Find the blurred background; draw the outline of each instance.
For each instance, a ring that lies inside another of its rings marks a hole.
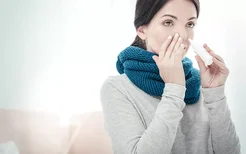
[[[8,131],[9,137],[5,132],[0,135],[0,142],[14,141],[20,152],[26,150],[26,153],[43,153],[40,149],[44,149],[53,144],[61,152],[68,152],[75,140],[76,136],[86,129],[92,129],[92,127],[85,128],[82,122],[88,121],[88,117],[93,117],[91,113],[96,113],[96,118],[101,118],[100,89],[101,85],[108,76],[117,75],[115,63],[120,51],[131,44],[136,35],[133,23],[134,15],[135,0],[95,0],[91,1],[81,0],[0,0],[0,120],[0,132]],[[230,74],[226,87],[226,93],[231,114],[241,141],[242,153],[246,153],[246,125],[244,118],[246,114],[245,90],[246,84],[246,59],[245,41],[246,27],[245,9],[242,0],[231,1],[227,0],[200,0],[201,6],[201,14],[196,28],[195,39],[201,44],[206,43],[217,53],[223,57],[230,70]],[[27,148],[34,144],[42,145],[33,138],[38,135],[42,138],[42,133],[47,135],[46,140],[47,145],[42,148],[33,146],[31,150]],[[187,56],[194,61],[194,66],[197,67],[194,51],[189,51]],[[52,137],[48,140],[49,134],[45,130],[52,130],[49,135],[63,135],[55,141]],[[39,129],[39,133],[30,131],[34,128]],[[23,142],[20,136],[29,139]],[[27,131],[25,135],[20,135],[22,131]],[[57,129],[63,129],[58,134]],[[50,127],[44,126],[49,123]],[[82,145],[82,141],[77,141]],[[99,123],[95,122],[95,126]],[[67,142],[59,142],[65,140]]]

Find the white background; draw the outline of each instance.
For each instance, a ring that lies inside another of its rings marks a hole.
[[[56,112],[65,117],[76,113],[80,114],[97,110],[101,110],[99,95],[101,85],[106,78],[111,75],[117,75],[115,64],[118,53],[127,46],[131,44],[136,34],[133,23],[134,14],[135,0],[95,0],[91,1],[87,0],[0,0],[0,69],[1,73],[0,80],[0,107],[11,109],[29,109],[42,110],[52,112]],[[201,13],[196,31],[195,40],[201,43],[206,43],[212,47],[212,49],[224,58],[231,72],[226,85],[226,93],[234,122],[242,144],[242,153],[246,153],[246,124],[245,120],[246,114],[246,103],[245,99],[246,75],[246,49],[245,37],[246,31],[246,10],[243,6],[244,0],[201,0]],[[194,54],[191,50],[187,56],[194,60]],[[197,67],[196,60],[193,65]]]

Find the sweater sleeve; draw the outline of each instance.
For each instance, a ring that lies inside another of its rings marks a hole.
[[[224,91],[224,86],[220,86],[222,87],[212,88],[202,88],[202,90],[204,98],[205,107],[207,107],[209,111],[210,124],[212,143],[214,154],[240,154],[240,143],[239,138],[237,135],[233,121],[232,122],[230,111],[227,104],[227,100]]]
[[[146,129],[141,119],[132,103],[128,99],[124,93],[111,83],[106,80],[101,89],[100,93],[105,122],[105,127],[111,140],[114,153],[121,154],[166,154],[170,153],[176,136],[176,132],[180,121],[183,116],[182,110],[185,107],[184,98],[186,88],[184,86],[173,84],[166,84],[161,100],[158,106],[154,116],[148,127]]]

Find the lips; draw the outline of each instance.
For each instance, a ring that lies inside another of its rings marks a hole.
[[[191,43],[187,42],[186,41],[184,49],[188,49],[190,45],[190,44]]]

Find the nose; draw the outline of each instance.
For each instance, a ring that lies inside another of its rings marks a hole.
[[[177,28],[176,32],[180,34],[180,38],[181,36],[183,40],[186,41],[189,39],[188,36],[187,32],[186,27],[182,26],[181,26],[177,27]]]

